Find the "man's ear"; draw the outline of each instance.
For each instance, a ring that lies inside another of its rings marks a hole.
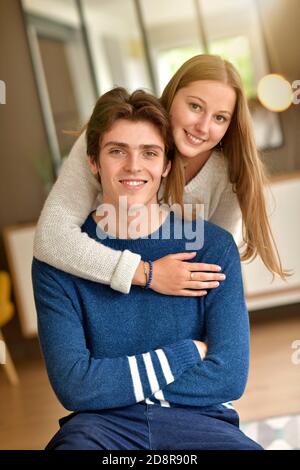
[[[91,170],[94,175],[97,175],[99,171],[99,168],[97,164],[93,158],[88,155],[87,158],[88,164]]]
[[[171,169],[171,165],[172,165],[171,161],[168,161],[168,162],[163,173],[162,172],[162,177],[166,177],[169,173]]]

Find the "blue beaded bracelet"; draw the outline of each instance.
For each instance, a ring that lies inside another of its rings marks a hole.
[[[149,289],[151,287],[152,277],[152,269],[153,271],[152,261],[150,260],[146,261],[149,263],[149,277],[145,287],[145,289]]]

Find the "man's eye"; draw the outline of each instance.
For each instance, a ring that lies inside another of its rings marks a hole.
[[[157,154],[155,152],[151,151],[148,151],[143,154],[147,157],[155,157]]]
[[[111,154],[120,155],[126,153],[121,149],[112,149],[108,152]]]

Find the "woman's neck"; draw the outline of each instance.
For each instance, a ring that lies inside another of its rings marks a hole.
[[[195,157],[190,158],[179,155],[183,163],[184,168],[185,172],[185,183],[188,184],[199,172],[203,167],[209,158],[212,152],[211,150],[207,152],[206,152]]]

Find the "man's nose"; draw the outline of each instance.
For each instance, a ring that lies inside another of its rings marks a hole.
[[[128,155],[125,166],[126,171],[131,171],[129,172],[133,173],[137,172],[141,170],[141,162],[138,154],[133,153],[133,154]]]

